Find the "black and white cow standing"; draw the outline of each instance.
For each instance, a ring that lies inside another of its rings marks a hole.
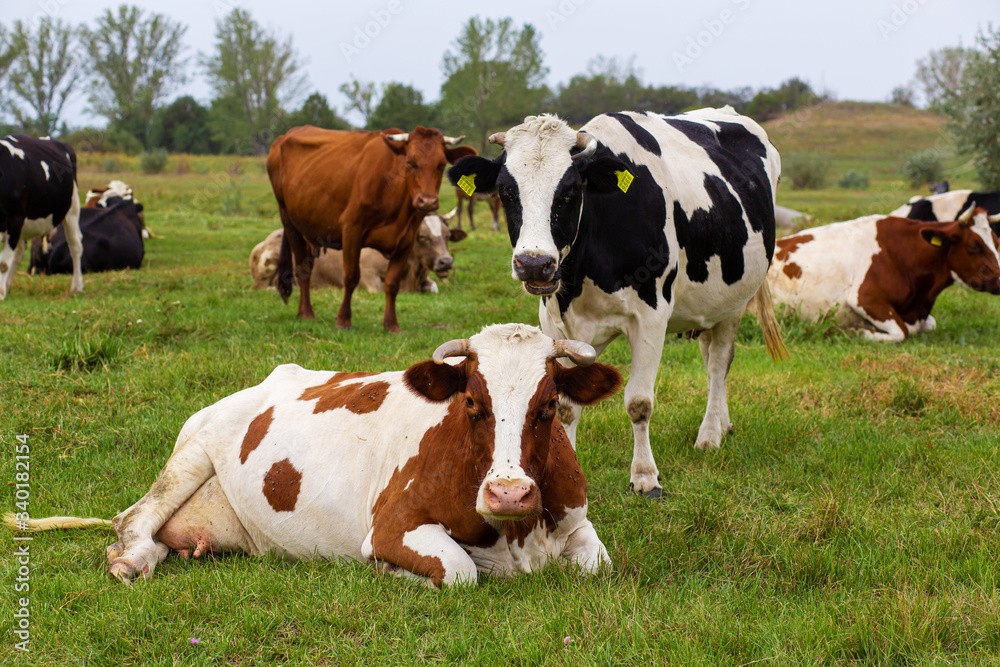
[[[477,156],[462,158],[448,173],[452,182],[488,192],[497,190],[505,208],[513,251],[513,274],[530,294],[541,295],[540,322],[545,333],[589,342],[599,353],[620,334],[626,335],[632,350],[631,374],[625,392],[626,409],[633,426],[635,444],[630,481],[635,490],[655,498],[661,492],[649,438],[649,422],[653,409],[655,380],[666,334],[704,330],[699,339],[708,377],[708,406],[694,446],[701,448],[718,448],[724,433],[731,430],[725,382],[734,353],[736,330],[747,303],[755,297],[771,356],[784,353],[765,280],[775,243],[774,196],[780,170],[779,156],[758,124],[728,108],[699,110],[675,116],[628,112],[599,115],[578,132],[554,115],[530,116],[520,125],[490,138],[506,150],[494,161]],[[560,415],[573,443],[580,407],[572,407]]]
[[[27,239],[46,234],[59,224],[64,225],[73,265],[72,292],[81,292],[84,288],[81,268],[82,240],[79,224],[80,207],[76,179],[76,155],[71,147],[62,142],[23,135],[9,135],[0,139],[0,300],[4,299],[11,288],[14,275],[23,255]]]

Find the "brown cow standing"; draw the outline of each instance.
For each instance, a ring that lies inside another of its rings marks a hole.
[[[277,288],[286,301],[292,290],[292,266],[300,289],[299,315],[304,319],[315,318],[308,293],[314,257],[310,246],[343,249],[345,284],[343,300],[337,315],[337,327],[351,327],[351,299],[360,277],[359,257],[362,247],[375,248],[390,259],[386,282],[386,303],[383,325],[387,331],[400,331],[394,306],[401,276],[406,268],[421,219],[439,206],[438,194],[445,165],[477,152],[470,146],[447,147],[462,140],[445,137],[437,130],[418,126],[413,132],[401,133],[395,129],[378,132],[325,130],[310,126],[294,128],[273,143],[266,163],[285,232],[279,258]]]

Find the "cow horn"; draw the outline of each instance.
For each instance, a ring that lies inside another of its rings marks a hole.
[[[489,143],[498,145],[502,147],[504,146],[506,132],[499,132],[493,134],[488,137],[488,141]]]
[[[458,208],[457,206],[448,213],[444,215],[439,216],[442,220],[447,221],[453,218],[457,214]]]
[[[579,341],[571,340],[557,340],[553,342],[556,351],[555,358],[568,357],[575,363],[580,366],[588,366],[594,363],[597,357],[597,351],[590,345]]]
[[[444,363],[444,359],[448,357],[467,356],[470,350],[470,339],[454,339],[440,345],[434,352],[432,356],[433,361],[439,364]]]
[[[991,223],[996,223],[1000,222],[1000,213],[997,214],[988,216],[988,221]]]
[[[398,134],[386,135],[386,139],[394,141],[404,142],[408,142],[409,133]]]
[[[457,137],[452,137],[444,136],[443,138],[446,145],[454,146],[461,142],[467,135],[461,135]]]
[[[576,146],[584,150],[570,157],[575,161],[591,157],[597,150],[598,143],[596,139],[587,133],[583,132],[578,132]]]
[[[971,220],[974,212],[976,208],[976,202],[973,201],[965,212],[964,212],[959,216],[958,221],[962,227],[970,227],[972,224]]]

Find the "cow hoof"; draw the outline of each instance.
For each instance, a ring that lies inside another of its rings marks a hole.
[[[392,333],[401,333],[401,328],[397,325],[394,325],[390,326],[384,326],[384,328],[387,332]]]
[[[632,492],[643,496],[648,499],[659,499],[662,494],[662,489],[658,486],[646,491],[636,488],[634,483],[630,481],[629,488]]]
[[[121,555],[124,550],[121,540],[115,543],[106,547],[106,556],[109,566]]]
[[[141,574],[135,570],[130,564],[122,560],[117,560],[112,563],[109,569],[112,576],[124,583],[129,584]]]

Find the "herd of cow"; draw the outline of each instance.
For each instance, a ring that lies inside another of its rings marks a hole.
[[[576,131],[552,114],[537,116],[488,139],[504,151],[493,161],[433,129],[344,132],[298,127],[274,142],[266,163],[283,225],[253,250],[249,263],[256,287],[275,286],[285,300],[299,283],[299,316],[311,319],[310,287],[329,284],[344,288],[336,324],[351,327],[351,295],[357,287],[386,293],[384,328],[399,331],[394,301],[399,290],[437,292],[431,273],[443,277],[454,266],[446,245],[466,237],[447,222],[479,197],[502,202],[512,247],[511,276],[539,298],[539,327],[505,323],[441,345],[430,358],[401,371],[380,373],[309,371],[292,364],[280,366],[261,384],[228,397],[192,416],[181,430],[172,454],[148,494],[111,521],[120,539],[106,550],[110,573],[125,582],[150,575],[172,548],[185,556],[234,551],[374,560],[395,571],[440,585],[475,581],[479,572],[511,573],[537,570],[554,558],[568,559],[590,573],[610,559],[587,515],[586,480],[575,454],[580,409],[614,394],[623,380],[618,371],[595,360],[614,339],[624,334],[631,348],[631,368],[623,396],[634,434],[631,488],[653,499],[662,493],[649,435],[657,370],[667,333],[698,338],[708,378],[707,407],[694,446],[714,449],[731,429],[726,383],[739,323],[748,306],[755,310],[771,357],[787,355],[773,314],[772,295],[814,317],[833,309],[872,340],[898,340],[936,325],[929,311],[940,291],[955,281],[982,292],[1000,293],[996,229],[1000,222],[999,194],[956,192],[912,202],[898,211],[815,228],[776,240],[775,199],[781,160],[760,126],[727,107],[669,116],[630,112],[601,114]],[[81,211],[76,198],[75,155],[65,144],[19,136],[0,139],[0,233],[0,297],[6,296],[27,235],[41,235],[63,221],[64,232],[31,265],[41,271],[74,270],[73,291],[82,289],[82,272],[100,265],[90,231],[121,208],[141,212],[124,184],[114,184]],[[444,171],[463,195],[454,214],[437,216],[438,196]],[[93,520],[15,518],[21,529],[72,527]],[[129,217],[128,231],[139,235],[139,265],[143,225]]]

